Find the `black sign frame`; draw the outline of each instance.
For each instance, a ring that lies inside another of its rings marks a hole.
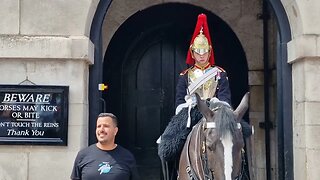
[[[0,145],[48,145],[67,146],[68,134],[69,86],[57,86],[35,85],[0,85]]]

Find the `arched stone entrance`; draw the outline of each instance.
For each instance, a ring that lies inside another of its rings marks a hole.
[[[172,111],[172,102],[170,103],[167,99],[173,99],[172,91],[174,84],[169,85],[172,87],[167,87],[170,93],[165,93],[168,91],[162,91],[163,86],[156,86],[160,88],[155,91],[158,97],[157,101],[161,102],[160,105],[150,105],[151,107],[155,107],[158,111],[151,110],[153,111],[144,110],[146,111],[140,110],[140,111],[136,108],[143,107],[138,104],[136,106],[133,102],[133,106],[125,106],[125,102],[131,102],[130,97],[132,97],[136,94],[129,94],[134,91],[125,91],[131,87],[130,82],[134,83],[133,87],[137,87],[137,82],[140,82],[138,76],[134,77],[132,76],[138,74],[135,72],[141,72],[142,75],[149,72],[147,71],[143,71],[144,68],[141,67],[142,71],[139,70],[139,63],[140,61],[144,62],[143,58],[147,59],[149,58],[142,53],[139,54],[139,49],[135,49],[134,43],[139,44],[139,42],[144,42],[140,40],[148,39],[146,35],[138,36],[143,39],[136,39],[137,35],[135,35],[127,40],[116,36],[121,36],[122,30],[125,31],[126,28],[122,29],[120,28],[115,34],[112,39],[112,41],[118,38],[118,41],[127,48],[122,48],[124,49],[128,49],[125,54],[123,51],[116,51],[121,49],[121,48],[112,47],[112,43],[110,43],[110,46],[107,51],[111,51],[116,54],[119,54],[119,56],[123,56],[123,58],[116,59],[107,52],[105,58],[105,63],[100,62],[103,56],[101,51],[102,46],[101,28],[104,14],[103,10],[107,10],[110,2],[106,1],[99,4],[98,10],[96,14],[94,19],[97,23],[97,27],[92,26],[91,34],[91,38],[94,43],[96,47],[95,58],[95,64],[91,67],[90,74],[90,121],[94,122],[97,114],[101,111],[102,107],[101,108],[102,104],[99,98],[102,97],[101,93],[96,90],[97,84],[106,80],[112,83],[115,88],[110,90],[104,98],[107,100],[107,109],[121,115],[120,119],[124,119],[127,123],[126,122],[127,129],[124,125],[123,132],[129,132],[132,130],[128,130],[132,127],[130,125],[137,125],[137,120],[141,119],[141,113],[134,113],[135,116],[131,116],[131,114],[126,112],[127,109],[130,112],[142,112],[144,118],[145,115],[151,112],[156,112],[160,114],[164,112],[160,118],[156,120],[157,124],[159,128],[158,130],[152,131],[153,135],[146,140],[150,145],[155,135],[161,132],[165,125],[168,116]],[[277,71],[278,77],[282,79],[281,81],[278,81],[278,97],[284,97],[281,99],[279,99],[278,105],[279,117],[279,126],[284,123],[284,118],[288,118],[288,116],[284,117],[284,113],[292,110],[287,108],[292,106],[284,106],[291,103],[289,96],[283,91],[288,89],[286,88],[291,88],[290,81],[283,81],[283,79],[287,79],[289,77],[291,77],[291,73],[290,68],[286,63],[286,47],[282,46],[285,45],[286,39],[281,39],[283,37],[281,29],[287,29],[283,27],[279,27],[280,31],[280,44],[279,52],[283,52],[279,56],[277,65],[278,65]],[[163,79],[176,75],[179,70],[181,70],[178,64],[182,64],[177,61],[177,63],[174,59],[175,62],[173,67],[176,67],[172,70],[164,71],[159,72],[155,78]],[[230,77],[237,77],[238,71],[231,68],[240,65],[246,65],[246,63],[240,63],[232,66],[231,63],[225,63],[228,61],[221,61],[221,66],[225,67],[228,72]],[[281,7],[281,4],[270,1],[274,10],[282,12],[282,15],[275,13],[278,19],[282,20],[284,11]],[[158,51],[157,48],[162,49],[159,47],[165,47],[165,42],[164,44],[158,43],[158,45],[154,45],[155,49],[144,47],[144,49],[142,45],[140,51],[146,50],[144,51],[149,52],[153,50]],[[292,153],[292,146],[289,145],[279,149],[279,157],[283,157],[289,159],[288,155],[283,156],[285,151],[291,148]],[[125,144],[129,142],[136,142],[134,138],[128,141],[123,141],[120,139],[124,139],[129,136],[130,137],[137,138],[128,134],[119,134],[119,140]],[[290,172],[290,168],[292,173],[292,168],[290,166],[290,162],[286,162],[281,168],[281,163],[279,163],[280,171],[285,171]],[[94,133],[94,123],[92,124],[90,130],[90,141],[91,143],[95,141]],[[124,25],[130,25],[129,21],[137,22],[138,16],[132,16],[132,18],[129,18]],[[126,84],[125,80],[121,78],[126,77],[125,79],[129,79],[127,86],[123,86],[115,85],[120,82]],[[128,69],[122,68],[128,61],[128,64],[132,63],[133,69]],[[189,32],[184,35],[192,34],[193,28],[195,22],[191,24],[191,29],[189,26]],[[157,65],[161,67],[163,71],[164,67],[172,67],[172,65],[165,64]],[[180,56],[186,55],[186,49],[181,48]],[[151,34],[156,34],[157,28],[161,29],[161,27],[157,27],[149,32]],[[156,38],[156,37],[152,37],[149,42],[157,42]],[[188,41],[183,43],[187,45],[190,38],[181,38],[181,40],[186,40]],[[168,75],[163,72],[170,72],[172,76],[162,76],[163,74]],[[233,96],[238,97],[236,94],[240,91],[233,91]],[[219,44],[216,48],[217,56],[219,53]],[[132,133],[136,135],[138,129],[134,129]],[[218,29],[216,25],[211,31],[215,31]],[[164,105],[168,105],[166,110],[162,110]],[[117,99],[117,97],[122,97],[123,95],[124,99],[122,100]],[[196,17],[197,11],[194,11],[193,17]],[[279,138],[283,140],[285,136],[280,135]],[[163,37],[158,37],[158,38],[162,38],[166,39],[166,32]],[[285,133],[284,131],[279,129],[280,134]],[[240,81],[234,81],[234,87],[238,85],[235,83]],[[171,47],[176,47],[177,43],[170,43],[175,45]],[[105,79],[103,79],[102,72],[104,72]],[[237,98],[234,98],[235,102],[233,103],[237,103]],[[129,147],[134,143],[125,145]],[[154,149],[155,147],[151,145],[150,149]],[[111,72],[107,68],[115,70]],[[145,95],[146,94],[137,92],[137,94],[141,94]],[[223,38],[226,38],[226,36],[219,36]],[[241,82],[241,85],[245,84],[249,84]],[[154,152],[150,154],[154,157]],[[247,87],[244,87],[243,90],[244,91]],[[134,28],[129,30],[134,31]],[[232,51],[227,51],[231,54]],[[123,108],[125,113],[122,112]],[[222,51],[226,49],[220,49]],[[129,58],[131,57],[137,57],[135,58]],[[153,63],[148,65],[154,65]],[[283,66],[279,66],[279,62],[281,65]],[[238,46],[241,47],[240,43]],[[113,92],[117,95],[112,94]],[[289,180],[290,178],[285,177]],[[188,29],[187,27],[183,29]],[[140,101],[140,97],[138,95],[139,99]],[[145,87],[142,87],[143,90]],[[122,55],[126,55],[125,57]],[[110,79],[106,78],[110,77]],[[132,108],[130,111],[130,107]],[[134,117],[133,119],[130,117]],[[147,124],[141,123],[145,125]],[[131,101],[134,102],[134,100]],[[159,42],[163,41],[158,41]]]

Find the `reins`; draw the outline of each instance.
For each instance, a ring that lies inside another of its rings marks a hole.
[[[186,171],[189,177],[189,180],[199,180],[199,179],[195,172],[193,168],[190,160],[189,149],[190,144],[191,140],[192,133],[194,129],[193,129],[188,136],[187,139],[186,143],[187,143],[186,149],[186,153],[187,163]],[[202,121],[198,121],[200,122],[193,127],[195,127],[199,128],[199,123]]]
[[[214,178],[209,168],[208,167],[208,160],[206,151],[205,138],[202,131],[200,138],[200,145],[202,145],[201,150],[201,162],[202,160],[201,168],[203,169],[204,173],[205,180],[214,180]],[[192,166],[190,159],[189,151],[190,141],[191,143],[191,138],[194,128],[188,137],[186,142],[187,144],[186,148],[186,152],[187,164],[186,171],[189,177],[189,180],[199,180],[199,179],[193,167]],[[202,130],[204,130],[204,124],[203,120],[193,127],[198,128],[196,133],[198,133],[201,129],[202,126]],[[200,126],[201,124],[201,127],[198,127]],[[202,135],[202,138],[201,137]],[[202,139],[202,142],[201,140]]]
[[[214,180],[214,176],[210,169],[209,170],[208,160],[207,151],[206,140],[206,136],[204,136],[204,130],[208,127],[208,123],[206,121],[205,119],[205,121],[202,125],[202,130],[201,137],[202,135],[202,140],[201,145],[202,143],[201,152],[202,167],[204,174],[203,173],[205,180]]]

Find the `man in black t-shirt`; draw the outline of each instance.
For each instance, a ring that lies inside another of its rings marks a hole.
[[[136,162],[133,154],[126,149],[119,145],[115,144],[115,137],[118,131],[117,122],[117,117],[110,113],[101,113],[98,117],[96,131],[96,135],[98,142],[80,151],[79,152],[75,160],[74,165],[71,176],[71,180],[106,180],[104,179],[113,180],[138,180],[139,176],[137,171]]]

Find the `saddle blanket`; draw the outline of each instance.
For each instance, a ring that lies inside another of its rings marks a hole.
[[[161,141],[159,142],[158,149],[158,153],[159,157],[167,161],[171,161],[177,158],[180,154],[183,148],[183,147],[188,135],[191,131],[193,126],[198,123],[198,121],[202,118],[202,114],[201,114],[196,105],[196,107],[192,108],[190,113],[191,119],[191,124],[190,128],[187,128],[188,110],[188,108],[184,108],[177,114],[172,117],[165,130],[161,136]]]

